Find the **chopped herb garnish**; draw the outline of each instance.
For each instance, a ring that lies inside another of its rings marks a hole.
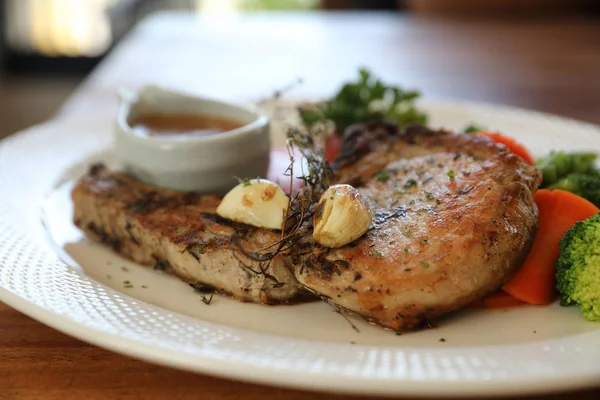
[[[422,239],[420,242],[421,244],[425,244],[428,243],[428,239],[426,238]]]
[[[429,263],[427,262],[423,262],[421,263],[424,268],[429,268]]]
[[[479,125],[474,124],[470,124],[464,128],[463,133],[468,134],[469,134],[486,130],[485,129],[485,128]]]
[[[209,233],[211,232],[207,229],[204,229],[204,233]]]
[[[216,243],[217,239],[217,238],[213,236],[213,238],[212,236],[209,240],[209,242],[213,244]]]
[[[141,288],[146,289],[149,287],[146,285],[142,285]]]
[[[213,299],[213,294],[212,294],[208,297],[204,295],[201,295],[201,299],[204,304],[209,305],[210,305]]]
[[[353,345],[357,343],[353,341],[350,341],[350,344],[354,344]]]
[[[445,342],[446,341],[445,338],[441,338],[440,337],[439,342]]]
[[[411,237],[411,233],[410,230],[407,229],[407,230],[402,231],[402,233],[405,237],[409,238]]]
[[[426,200],[428,200],[429,201],[434,199],[435,198],[431,193],[427,192],[426,193]]]
[[[129,269],[127,267],[123,266],[122,265],[121,270],[125,272],[129,272]]]
[[[204,254],[206,250],[206,246],[204,244],[200,244],[198,247],[197,252],[200,254]]]
[[[237,179],[239,183],[243,185],[243,187],[246,187],[251,185],[251,182],[249,178],[235,178]]]
[[[130,285],[131,284],[129,280],[125,280],[127,281],[123,281],[123,284],[128,285]]]
[[[395,335],[396,333],[396,336],[401,336],[402,334],[402,332],[400,331],[396,331]]]
[[[384,233],[380,233],[379,236],[382,237],[386,237],[389,235],[387,233],[383,232]]]
[[[405,255],[409,254],[409,250],[406,246],[404,249],[404,253]]]
[[[375,258],[380,258],[382,257],[382,253],[378,252],[373,252],[369,254],[371,255],[369,256],[377,257]]]
[[[388,170],[384,169],[381,169],[375,176],[377,180],[381,182],[385,182],[389,180],[389,174]]]
[[[135,286],[131,285],[125,285],[124,288],[132,288]]]
[[[455,178],[455,174],[453,170],[449,170],[447,174],[450,179],[453,180]]]
[[[404,126],[410,123],[427,124],[427,115],[416,107],[415,100],[420,96],[418,92],[404,89],[400,87],[388,85],[364,68],[359,70],[358,79],[344,84],[334,96],[326,101],[310,107],[300,108],[300,116],[303,122],[309,127],[317,123],[332,122],[337,132],[343,133],[348,126],[356,123],[380,120],[388,120],[396,122],[400,126]]]
[[[437,166],[439,168],[443,168],[443,164],[442,163],[438,163]]]

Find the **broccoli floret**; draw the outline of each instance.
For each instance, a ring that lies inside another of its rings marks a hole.
[[[600,207],[600,176],[580,174],[571,174],[548,187],[551,189],[561,189],[573,193],[586,199],[598,207]]]
[[[598,155],[594,153],[568,153],[561,151],[557,152],[553,152],[537,161],[537,167],[543,172],[543,178],[542,187],[546,188],[573,173],[596,176],[600,176],[595,164]]]
[[[557,272],[557,288],[560,294],[560,302],[561,306],[578,305],[584,317],[591,321],[600,321],[600,212],[584,221],[576,223],[574,227],[567,231],[560,242],[560,256],[556,264]]]

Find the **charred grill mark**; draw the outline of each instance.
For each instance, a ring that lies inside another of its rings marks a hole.
[[[194,229],[182,235],[176,237],[173,241],[173,243],[177,244],[181,244],[188,243],[194,239],[197,235],[199,231],[199,229]]]
[[[90,222],[86,225],[86,229],[95,234],[98,238],[100,242],[112,248],[116,252],[120,252],[122,245],[121,241],[117,238],[111,236],[107,232],[96,226],[95,222]]]
[[[166,195],[160,193],[154,190],[142,193],[138,198],[126,205],[126,209],[135,213],[144,213],[153,211],[164,208],[176,208],[191,205],[198,204],[200,200],[200,196],[194,193],[190,193]]]
[[[211,294],[216,292],[218,290],[212,286],[204,283],[198,282],[194,283],[190,283],[189,286],[190,286],[197,292],[203,294]]]
[[[130,238],[131,242],[139,246],[140,244],[136,238],[134,236],[132,232],[132,229],[133,227],[129,221],[126,224],[125,229]]]
[[[419,138],[429,134],[435,134],[436,132],[431,130],[424,126],[419,124],[411,124],[406,126],[400,134],[403,140],[411,144],[415,144]]]
[[[373,217],[372,228],[370,229],[375,229],[383,225],[386,221],[400,217],[407,217],[407,209],[405,206],[401,206],[391,209],[380,209],[375,212]]]
[[[384,121],[375,121],[362,124],[356,124],[348,127],[344,133],[343,138],[341,154],[332,166],[334,170],[343,166],[357,162],[372,151],[374,145],[379,142],[394,141],[397,134],[398,128],[395,123]]]
[[[172,267],[168,261],[163,259],[157,259],[153,267],[154,270],[157,271],[162,271],[166,272],[172,270]]]
[[[89,175],[93,177],[96,177],[100,175],[100,173],[106,170],[106,166],[102,163],[95,163],[91,165],[89,171]]]

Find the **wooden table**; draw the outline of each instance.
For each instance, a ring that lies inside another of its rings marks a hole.
[[[477,100],[521,106],[600,123],[600,22],[591,20],[562,20],[529,22],[428,20],[396,15],[349,14],[257,15],[241,19],[213,20],[180,14],[164,14],[153,17],[138,27],[91,76],[64,106],[58,118],[80,118],[90,115],[112,117],[116,108],[116,90],[121,86],[134,88],[144,83],[159,83],[194,91],[249,99],[267,96],[274,90],[302,76],[306,81],[292,95],[298,97],[328,95],[343,80],[354,76],[357,66],[366,65],[385,79],[421,89],[427,96]],[[313,399],[334,400],[342,397],[279,389],[234,382],[172,370],[123,357],[73,339],[32,320],[0,303],[0,399],[188,399]],[[578,394],[577,399],[600,399],[600,390]],[[551,399],[573,398],[574,394],[545,397]]]

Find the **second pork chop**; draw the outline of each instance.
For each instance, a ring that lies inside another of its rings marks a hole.
[[[217,196],[202,196],[191,193],[182,193],[147,185],[123,173],[112,172],[101,165],[95,165],[79,181],[72,192],[75,224],[85,232],[88,237],[108,245],[116,252],[139,263],[172,272],[188,283],[230,295],[240,300],[273,304],[296,302],[313,299],[296,280],[288,259],[278,255],[268,264],[248,258],[247,254],[276,242],[281,235],[277,232],[236,223],[220,218],[215,212],[221,198]]]

